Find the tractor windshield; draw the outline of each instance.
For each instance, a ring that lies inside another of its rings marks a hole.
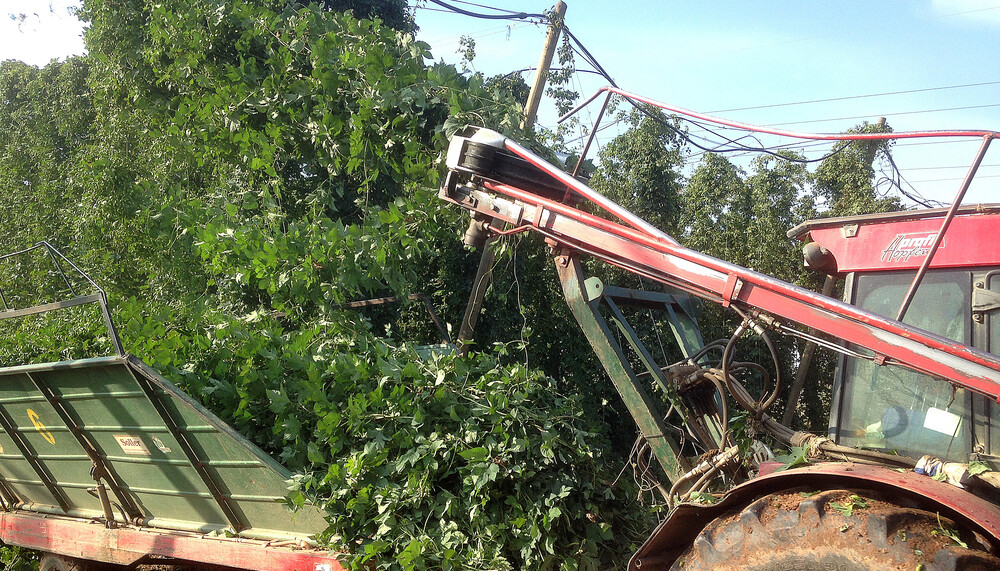
[[[926,454],[953,461],[967,461],[971,452],[989,452],[989,419],[993,410],[992,404],[948,383],[899,367],[878,365],[871,361],[847,358],[843,369],[839,413],[834,418],[838,442],[847,445],[881,450],[918,458]],[[974,333],[971,306],[972,272],[965,270],[937,270],[926,274],[903,322],[971,346]],[[913,277],[913,271],[857,273],[853,282],[853,303],[867,311],[894,318]]]

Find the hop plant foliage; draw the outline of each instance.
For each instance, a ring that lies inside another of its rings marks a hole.
[[[412,346],[375,336],[345,314],[341,321],[285,331],[270,317],[256,315],[242,321],[206,314],[197,321],[199,329],[178,334],[155,319],[136,318],[129,327],[144,327],[149,351],[177,342],[176,351],[159,354],[172,360],[156,364],[190,392],[198,396],[296,472],[290,488],[292,503],[313,502],[326,507],[330,524],[321,539],[348,554],[354,568],[417,569],[601,569],[622,564],[651,525],[648,512],[631,500],[633,489],[611,485],[615,470],[606,455],[607,441],[595,432],[576,397],[560,395],[552,379],[523,365],[502,363],[498,351],[462,357],[444,353],[424,361]],[[176,360],[176,355],[202,355],[203,361]]]
[[[407,321],[336,310],[337,303],[368,297],[426,292],[455,316],[476,260],[461,248],[462,215],[435,198],[447,136],[473,122],[515,134],[522,110],[511,95],[478,77],[464,78],[451,66],[429,63],[429,47],[378,22],[330,11],[328,5],[243,0],[168,2],[85,0],[89,55],[40,70],[8,61],[0,66],[0,96],[20,105],[0,112],[13,137],[0,142],[0,179],[11,183],[0,204],[12,217],[0,227],[0,246],[7,252],[49,237],[108,290],[127,350],[147,361],[296,473],[290,489],[292,502],[313,501],[326,508],[330,525],[320,538],[360,569],[593,569],[620,566],[652,523],[645,509],[633,504],[634,491],[610,484],[618,471],[606,455],[607,444],[573,390],[497,351],[422,360],[412,346],[388,338]],[[111,350],[99,317],[81,311],[43,316],[0,330],[0,356],[4,364],[86,357]]]

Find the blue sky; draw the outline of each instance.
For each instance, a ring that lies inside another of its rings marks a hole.
[[[883,114],[896,131],[965,128],[1000,130],[1000,23],[1000,0],[926,0],[866,2],[717,1],[691,2],[641,0],[613,6],[611,2],[569,0],[566,18],[568,26],[623,88],[672,104],[755,124],[793,123],[784,127],[800,131],[839,132],[858,124],[864,118],[874,121]],[[541,26],[486,21],[437,11],[434,4],[417,11],[421,39],[431,44],[434,57],[457,61],[458,36],[464,33],[477,39],[475,67],[487,75],[535,66],[545,34]],[[950,202],[981,141],[973,141],[927,145],[898,144],[894,154],[904,176],[927,197]],[[999,202],[1000,147],[986,155],[983,166],[965,202]],[[726,112],[722,110],[992,82],[988,85]],[[517,0],[490,5],[536,13],[552,4]],[[593,75],[579,74],[580,90],[586,96],[606,83]],[[808,156],[819,156],[830,147],[816,147]],[[540,115],[542,122],[552,123],[554,113]],[[456,3],[467,10],[487,10]]]
[[[568,0],[567,24],[623,88],[672,104],[753,124],[781,124],[798,131],[837,132],[884,115],[897,131],[960,128],[1000,129],[1000,0],[884,0],[877,2],[708,1],[690,2],[641,0],[622,3],[591,0]],[[458,38],[464,34],[477,39],[476,69],[490,75],[536,66],[546,30],[538,24],[480,20],[442,11],[427,1],[416,12],[420,40],[430,43],[435,58],[457,63]],[[68,12],[69,0],[0,0],[0,59],[17,58],[37,65],[83,50],[79,24]],[[935,145],[898,143],[894,155],[905,178],[927,197],[950,202],[980,142],[976,140]],[[988,155],[965,202],[1000,202],[1000,141]],[[547,0],[471,0],[510,10],[539,13],[553,5]],[[595,76],[581,73],[574,80],[585,97],[606,83]],[[728,111],[724,110],[834,98],[839,101]],[[554,123],[554,111],[543,109],[539,119],[546,124]],[[472,11],[489,11],[457,0],[454,4]],[[25,22],[10,20],[9,13],[27,13]],[[820,156],[827,147],[813,147],[808,156]],[[855,97],[898,91],[913,92],[875,97]],[[765,145],[788,141],[764,140]]]

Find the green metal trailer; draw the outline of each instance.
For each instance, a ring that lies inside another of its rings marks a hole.
[[[88,303],[99,305],[118,355],[114,356],[0,368],[0,541],[45,552],[41,569],[73,569],[174,562],[239,569],[331,571],[342,568],[336,555],[318,547],[311,537],[327,528],[322,510],[309,504],[292,511],[286,498],[289,471],[139,359],[123,352],[102,290],[86,278],[98,292],[52,303],[12,309],[0,291],[0,319],[18,318]],[[63,263],[78,269],[45,242],[28,249],[1,258],[46,248],[64,280]]]

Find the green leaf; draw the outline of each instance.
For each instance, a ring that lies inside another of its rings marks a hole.
[[[811,464],[810,463],[807,456],[808,450],[804,447],[793,447],[791,450],[791,454],[779,455],[775,457],[776,460],[785,464],[775,471],[784,471],[799,466]]]
[[[710,493],[704,492],[693,492],[690,496],[690,501],[703,504],[710,505],[717,503],[720,499]]]
[[[489,453],[488,449],[484,447],[478,447],[459,452],[459,455],[465,459],[471,461],[479,461],[488,457]]]
[[[854,508],[854,504],[851,502],[831,502],[829,505],[835,510],[839,512],[846,517],[851,517],[853,513]]]
[[[970,476],[976,476],[983,473],[988,472],[993,470],[988,464],[980,461],[971,461],[968,466],[968,472]]]

